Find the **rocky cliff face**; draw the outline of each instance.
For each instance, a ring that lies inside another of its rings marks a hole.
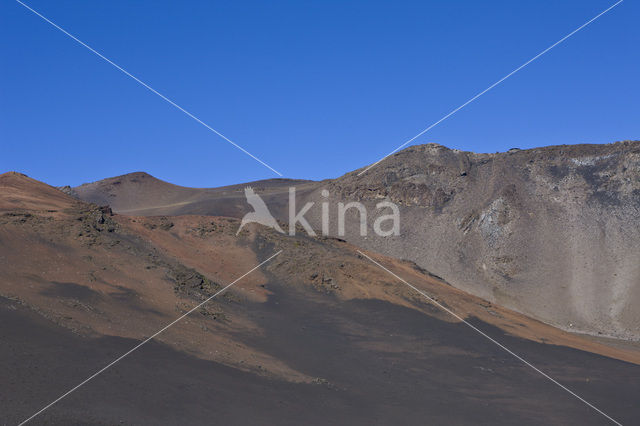
[[[374,213],[376,203],[387,198],[401,206],[401,235],[396,237],[360,236],[357,215],[347,215],[346,240],[391,256],[408,259],[444,278],[454,286],[564,328],[584,332],[640,339],[640,171],[640,142],[625,141],[606,145],[557,146],[492,154],[478,154],[453,150],[434,144],[411,147],[396,154],[360,176],[355,171],[324,185],[332,195],[332,202],[362,200]],[[308,197],[316,202],[322,202],[319,189]],[[319,217],[316,213],[313,224],[319,228]]]

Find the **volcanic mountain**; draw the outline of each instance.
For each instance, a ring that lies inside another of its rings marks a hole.
[[[564,423],[601,424],[604,417],[486,337],[490,336],[619,421],[628,423],[640,415],[636,397],[640,391],[640,351],[634,344],[568,333],[450,286],[415,263],[360,249],[348,242],[330,237],[288,236],[258,225],[249,225],[237,236],[238,218],[196,214],[142,216],[114,214],[109,207],[78,200],[50,186],[17,173],[0,174],[0,304],[2,347],[0,351],[3,386],[0,408],[3,423],[19,423],[228,285],[274,254],[280,254],[34,418],[33,424],[380,424],[469,423],[514,424]],[[172,187],[146,175],[137,174],[114,179],[94,193],[131,184],[168,188],[175,193],[166,198],[143,191],[127,200],[132,203],[148,194],[146,209],[177,208],[182,192],[193,194],[179,209],[199,204],[216,206],[216,197],[239,198],[236,189],[194,190]],[[254,188],[280,197],[289,182],[254,183]],[[415,287],[409,287],[370,261],[368,256]],[[469,323],[464,323],[427,299],[417,289]],[[316,185],[337,184],[301,182],[310,198]],[[138,209],[124,203],[111,202],[116,211]],[[115,188],[103,194],[113,200],[124,200]],[[73,189],[81,198],[87,187]]]
[[[295,187],[298,210],[309,201],[315,204],[305,216],[317,231],[321,228],[321,205],[328,202],[333,212],[339,203],[358,201],[367,206],[367,236],[360,232],[361,217],[354,208],[346,213],[345,235],[339,235],[335,215],[329,226],[329,235],[395,258],[410,260],[460,289],[566,330],[636,340],[640,339],[640,160],[640,141],[625,141],[603,145],[555,146],[525,150],[513,149],[505,153],[479,154],[454,150],[435,144],[413,146],[395,154],[363,173],[360,169],[335,179],[320,182],[273,180],[251,183],[277,218],[286,224],[288,220],[288,187]],[[244,199],[243,185],[214,189],[194,189],[173,186],[143,173],[136,173],[67,189],[82,200],[110,205],[121,214],[157,215],[210,214],[241,218],[250,208]],[[371,231],[375,216],[389,211],[375,209],[384,199],[396,203],[401,213],[401,235],[380,237]],[[323,197],[322,190],[329,190],[329,197]]]

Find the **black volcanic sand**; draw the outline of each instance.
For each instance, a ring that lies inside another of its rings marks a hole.
[[[267,288],[275,293],[266,304],[254,306],[252,314],[266,330],[265,334],[245,341],[287,362],[294,368],[327,381],[336,394],[342,394],[349,406],[343,413],[325,413],[317,423],[409,424],[609,424],[607,419],[521,362],[463,324],[445,322],[413,310],[377,300],[357,300],[342,302],[327,295],[310,295],[288,286],[272,285]],[[541,344],[505,335],[500,329],[477,320],[470,322],[620,422],[631,423],[640,419],[640,366],[565,347]]]
[[[266,379],[212,362],[200,360],[152,341],[106,371],[34,419],[30,424],[59,424],[64,425],[111,424],[302,424],[311,419],[326,419],[327,413],[345,413],[349,400],[321,385],[300,385]],[[65,329],[53,325],[36,314],[6,299],[0,298],[0,336],[2,343],[0,355],[2,390],[0,397],[1,424],[17,424],[31,415],[136,345],[137,341],[119,338],[82,338]]]
[[[274,293],[267,303],[236,305],[263,327],[262,334],[236,336],[241,340],[282,360],[294,368],[318,379],[316,384],[294,384],[265,378],[187,355],[158,343],[150,342],[33,420],[32,424],[355,424],[609,424],[601,415],[462,324],[447,323],[414,310],[375,300],[339,301],[330,295],[272,283],[266,287]],[[135,340],[116,338],[85,339],[56,326],[32,312],[6,299],[0,299],[1,377],[0,413],[5,424],[17,424],[135,345]],[[640,366],[568,348],[539,344],[508,336],[492,326],[477,321],[476,325],[622,423],[632,424],[640,418]]]

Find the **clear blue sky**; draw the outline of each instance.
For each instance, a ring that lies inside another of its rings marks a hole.
[[[614,1],[435,1],[431,2],[255,1],[63,1],[25,0],[26,3],[291,178],[323,179],[336,176],[373,162],[612,4]],[[0,93],[0,171],[17,170],[54,185],[73,185],[134,171],[146,171],[162,179],[186,186],[216,186],[277,176],[13,1],[1,0],[0,5],[1,66]],[[452,148],[484,152],[558,144],[599,143],[640,138],[640,30],[640,4],[628,0],[417,140],[421,143],[436,142]]]

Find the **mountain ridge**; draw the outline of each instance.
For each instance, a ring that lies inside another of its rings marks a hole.
[[[162,400],[181,415],[171,423],[208,423],[213,417],[232,423],[282,422],[320,424],[346,420],[351,424],[392,423],[401,418],[410,423],[447,419],[466,424],[480,417],[502,425],[532,418],[597,424],[600,419],[572,397],[559,398],[549,392],[549,383],[523,364],[365,259],[362,251],[502,343],[532,361],[623,421],[637,416],[638,381],[628,380],[640,363],[640,350],[633,346],[619,347],[562,331],[449,286],[409,262],[390,258],[333,238],[285,235],[251,224],[236,236],[239,219],[196,215],[147,217],[115,214],[107,208],[73,199],[52,187],[20,175],[0,177],[0,332],[4,338],[0,357],[6,392],[0,395],[0,411],[5,419],[15,424],[207,298],[280,249],[280,255],[207,304],[41,416],[43,422],[73,424],[92,422],[110,424],[125,419],[138,423],[167,423],[167,410],[148,410]],[[496,417],[494,404],[500,404],[500,414]],[[465,410],[454,410],[464,400]],[[361,406],[374,408],[363,414]]]
[[[405,233],[399,237],[379,238],[371,234],[365,237],[358,235],[359,219],[354,213],[346,216],[346,236],[339,236],[335,221],[330,224],[330,234],[360,246],[398,258],[411,260],[459,288],[562,328],[591,334],[633,339],[640,339],[640,313],[632,305],[640,302],[640,268],[636,266],[640,251],[636,242],[640,237],[640,141],[623,141],[609,144],[560,145],[487,154],[453,150],[437,144],[411,146],[393,155],[360,176],[359,169],[337,178],[318,182],[279,181],[277,187],[267,183],[257,188],[274,216],[285,224],[288,220],[286,184],[295,186],[299,205],[361,201],[372,211],[380,200],[389,200],[400,205]],[[246,183],[195,194],[191,188],[174,194],[167,204],[145,205],[137,199],[128,199],[113,210],[127,214],[152,215],[207,214],[241,218],[248,210],[242,191]],[[127,192],[111,186],[100,194],[110,193],[112,200],[125,200]],[[321,229],[320,212],[316,208],[306,216],[315,229]],[[79,197],[89,201],[97,200],[86,193]],[[329,189],[329,199],[322,196],[321,189]]]

